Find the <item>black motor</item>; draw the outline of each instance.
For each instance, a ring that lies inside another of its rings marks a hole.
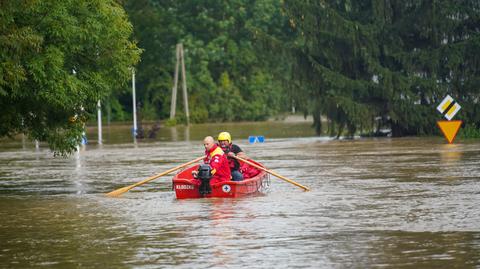
[[[199,188],[200,195],[204,196],[204,195],[212,193],[211,192],[210,180],[212,176],[211,172],[211,168],[210,165],[206,164],[200,164],[198,169],[198,173],[197,177],[201,180],[201,184]]]

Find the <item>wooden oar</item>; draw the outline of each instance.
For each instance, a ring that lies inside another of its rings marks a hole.
[[[132,185],[124,187],[121,188],[108,193],[106,195],[110,197],[115,197],[119,196],[133,188],[139,186],[157,178],[168,174],[184,167],[199,161],[200,160],[204,158],[203,156],[178,166],[156,175],[150,177],[146,179]]]
[[[279,178],[287,182],[297,186],[305,190],[305,191],[309,191],[310,189],[292,180],[282,176],[273,171],[267,169],[254,163],[240,157],[236,156],[230,156],[236,159],[246,163],[258,169],[262,170]]]

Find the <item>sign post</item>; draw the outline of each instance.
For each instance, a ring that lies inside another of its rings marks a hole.
[[[458,112],[462,107],[449,95],[447,95],[438,106],[437,109],[447,120],[441,120],[436,122],[442,132],[447,141],[451,144],[454,140],[463,122],[464,121],[458,120],[451,120]]]

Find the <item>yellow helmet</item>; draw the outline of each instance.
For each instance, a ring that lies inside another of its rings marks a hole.
[[[230,144],[232,140],[231,138],[231,135],[227,132],[222,132],[218,135],[218,139],[217,139],[218,141],[227,140]]]

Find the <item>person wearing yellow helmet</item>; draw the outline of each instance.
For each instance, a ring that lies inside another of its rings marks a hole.
[[[243,151],[238,145],[232,143],[231,135],[227,132],[220,132],[217,139],[218,144],[227,155],[230,167],[233,182],[234,181],[239,181],[243,180],[243,176],[240,170],[240,164],[238,160],[231,157],[236,156],[243,158],[247,158],[246,154]]]

